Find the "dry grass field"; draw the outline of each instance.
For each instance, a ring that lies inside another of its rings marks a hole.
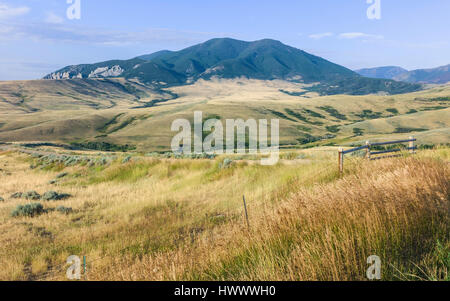
[[[45,151],[29,150],[32,154],[9,150],[0,152],[0,206],[0,280],[65,280],[66,259],[70,255],[87,256],[87,271],[83,280],[365,280],[366,262],[368,255],[379,255],[382,261],[382,276],[384,280],[449,280],[450,256],[450,169],[450,149],[443,147],[419,151],[417,155],[376,161],[369,161],[356,157],[348,157],[344,176],[340,177],[337,171],[337,151],[333,146],[281,153],[282,160],[275,166],[254,165],[256,158],[231,156],[232,164],[224,165],[225,156],[211,160],[175,159],[123,154],[47,152],[94,159],[64,165],[50,160]],[[12,197],[13,193],[35,191],[41,195],[48,191],[70,194],[69,198],[55,201],[33,200]],[[46,210],[33,216],[12,216],[11,212],[19,205],[40,202]],[[250,229],[244,219],[242,195],[247,199]],[[52,210],[60,206],[72,209],[67,211]]]
[[[449,187],[450,85],[435,86],[423,91],[401,95],[325,96],[305,92],[305,85],[279,81],[264,81],[247,79],[199,81],[191,85],[161,89],[122,79],[90,80],[0,82],[0,266],[0,280],[65,280],[66,258],[71,255],[87,256],[87,272],[83,276],[83,280],[365,280],[367,256],[378,255],[382,260],[383,280],[449,280],[450,256]],[[194,111],[202,111],[204,118],[280,119],[281,160],[276,166],[261,166],[257,155],[224,155],[211,159],[175,159],[165,154],[175,133],[170,131],[172,122],[179,118],[193,119]],[[337,172],[337,148],[377,140],[404,139],[413,134],[422,147],[417,155],[377,161],[369,161],[357,156],[347,156],[343,177]],[[132,146],[120,153],[97,151],[67,150],[67,144],[94,142],[106,142],[115,147]],[[249,215],[249,228],[244,217],[243,194],[247,200]]]

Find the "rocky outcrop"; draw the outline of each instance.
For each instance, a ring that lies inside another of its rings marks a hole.
[[[75,79],[90,78],[98,78],[117,77],[121,75],[125,70],[119,65],[115,65],[111,67],[106,66],[104,67],[99,67],[92,71],[87,75],[89,71],[79,66],[71,66],[59,71],[50,74],[44,77],[44,79],[55,80]]]
[[[110,68],[106,67],[98,68],[91,72],[88,77],[90,78],[109,77],[116,77],[121,75],[124,71],[119,65],[115,65]]]

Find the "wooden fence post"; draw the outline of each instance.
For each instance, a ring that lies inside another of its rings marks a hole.
[[[339,159],[338,157],[339,173],[342,174],[343,174],[344,168],[344,152],[343,148],[339,148]]]
[[[245,197],[245,195],[243,195],[243,199],[245,214],[246,219],[248,228],[248,230],[250,230],[250,226],[249,221],[247,207]]]
[[[366,147],[367,145],[366,152],[366,158],[369,159],[371,158],[371,146],[370,141],[366,141]]]
[[[412,154],[415,154],[414,143],[414,138],[415,137],[411,136],[408,138],[412,141],[409,142],[410,153]]]

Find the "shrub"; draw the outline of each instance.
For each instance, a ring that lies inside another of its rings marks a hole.
[[[122,161],[122,164],[128,163],[132,158],[131,156],[129,156],[125,157]]]
[[[0,202],[4,202],[5,201],[1,196],[0,198]]]
[[[305,126],[299,125],[297,125],[296,128],[300,131],[310,132],[313,130],[310,128]]]
[[[308,109],[304,109],[304,113],[305,112],[312,116],[313,117],[325,119],[326,117],[323,115],[314,111]]]
[[[363,119],[377,119],[381,117],[382,115],[382,113],[380,112],[374,112],[371,110],[363,110],[362,113],[356,114],[355,115]]]
[[[69,207],[59,206],[56,209],[56,211],[64,214],[68,214],[73,212],[73,209]]]
[[[79,149],[100,150],[101,151],[112,151],[110,152],[117,151],[124,152],[136,149],[136,147],[135,146],[126,144],[127,145],[117,145],[112,143],[104,142],[84,142],[80,143],[74,142],[75,143],[71,143],[71,146],[76,148]]]
[[[331,134],[327,134],[323,136],[313,136],[309,134],[304,134],[304,137],[298,138],[297,140],[300,144],[304,144],[313,143],[319,141],[331,139],[335,138],[336,136]]]
[[[386,111],[396,115],[400,113],[399,112],[397,109],[393,108],[390,108],[386,109]]]
[[[37,200],[41,198],[40,194],[39,194],[35,191],[29,191],[27,192],[22,194],[21,197],[28,200]]]
[[[45,195],[42,196],[42,200],[49,201],[53,201],[62,200],[70,197],[72,195],[66,194],[60,194],[54,191],[49,191],[43,194]]]
[[[98,159],[97,162],[99,165],[107,165],[108,163],[108,158],[106,157],[102,157]]]
[[[285,109],[285,112],[290,115],[302,121],[307,122],[308,122],[308,119],[306,117],[299,113],[289,109]]]
[[[399,127],[395,129],[394,133],[404,133],[419,132],[428,131],[428,129],[422,128],[413,128],[403,127]]]
[[[218,166],[222,169],[225,169],[230,168],[233,164],[233,160],[232,160],[228,158],[227,158],[225,159],[224,159],[223,163],[222,163]]]
[[[318,109],[320,109],[326,112],[332,116],[338,119],[343,120],[347,120],[347,117],[344,115],[340,113],[334,108],[330,106],[324,106],[322,107],[318,107]]]
[[[362,136],[364,134],[364,130],[359,128],[353,128],[353,132],[355,136]]]
[[[291,118],[284,114],[284,113],[268,109],[266,110],[278,117],[284,119],[289,120],[294,122],[298,122],[297,121]]]
[[[151,152],[153,153],[148,153],[144,156],[151,157],[159,157],[160,155],[160,154],[156,152]]]
[[[58,174],[56,177],[56,179],[58,179],[66,177],[68,174],[67,172],[65,172]]]
[[[166,158],[172,158],[173,157],[173,153],[169,152],[167,152],[163,154],[163,157]]]
[[[19,205],[11,212],[11,216],[14,217],[24,216],[33,217],[40,214],[44,213],[44,209],[41,203],[32,203],[30,204],[23,205]]]
[[[333,133],[338,133],[340,130],[340,126],[338,125],[335,125],[331,126],[326,126],[327,131]]]
[[[22,196],[22,192],[17,192],[13,194],[12,193],[11,198],[16,199],[23,197]]]
[[[430,150],[435,148],[435,145],[431,144],[423,144],[419,146],[419,149],[422,150]]]

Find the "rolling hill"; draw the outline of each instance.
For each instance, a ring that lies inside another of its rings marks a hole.
[[[411,71],[406,70],[400,67],[390,66],[364,69],[356,70],[357,73],[363,76],[371,78],[391,79],[393,80],[407,82],[411,83],[432,84],[444,84],[450,81],[450,64],[445,66],[428,69],[419,69]]]
[[[280,120],[280,143],[283,148],[298,148],[359,142],[364,139],[395,136],[404,137],[406,133],[420,134],[422,143],[448,143],[450,125],[445,117],[449,109],[450,85],[443,85],[424,90],[422,85],[384,79],[363,77],[348,69],[274,40],[248,42],[229,39],[215,39],[178,51],[165,50],[127,60],[114,60],[101,63],[69,66],[46,76],[46,80],[0,82],[0,142],[44,142],[74,144],[104,143],[117,146],[130,145],[141,151],[169,151],[173,133],[170,129],[172,121],[179,118],[192,120],[194,111],[202,111],[205,117],[210,116],[221,119],[267,119],[276,118]],[[420,124],[414,125],[415,118],[420,118]]]
[[[334,95],[322,96],[318,93],[309,91],[310,85],[280,80],[218,79],[205,80],[201,79],[190,85],[180,85],[167,88],[152,87],[121,78],[93,79],[47,80],[14,82],[0,82],[0,142],[47,142],[68,144],[105,143],[121,146],[130,145],[143,152],[157,151],[162,152],[169,151],[172,137],[171,124],[176,119],[182,118],[192,120],[195,111],[202,111],[205,119],[211,116],[222,120],[231,119],[280,119],[280,143],[283,148],[300,148],[319,145],[352,143],[369,139],[420,135],[420,144],[448,143],[450,123],[448,119],[450,86],[440,86],[417,92],[394,95]],[[355,135],[356,129],[360,129],[361,134]]]
[[[253,42],[248,42],[225,38],[211,40],[179,51],[169,51],[165,50],[124,61],[114,60],[88,65],[81,65],[69,66],[54,72],[43,78],[47,79],[102,78],[116,78],[135,79],[142,83],[165,87],[177,85],[190,84],[200,79],[208,80],[214,77],[229,79],[244,77],[249,79],[270,80],[278,79],[303,83],[321,83],[314,91],[324,94],[366,94],[382,92],[393,94],[416,91],[421,89],[420,85],[405,84],[383,79],[365,79],[351,70],[275,40],[266,39]],[[363,85],[364,89],[354,89],[354,85],[359,86]],[[339,85],[339,89],[335,89],[335,85]]]

